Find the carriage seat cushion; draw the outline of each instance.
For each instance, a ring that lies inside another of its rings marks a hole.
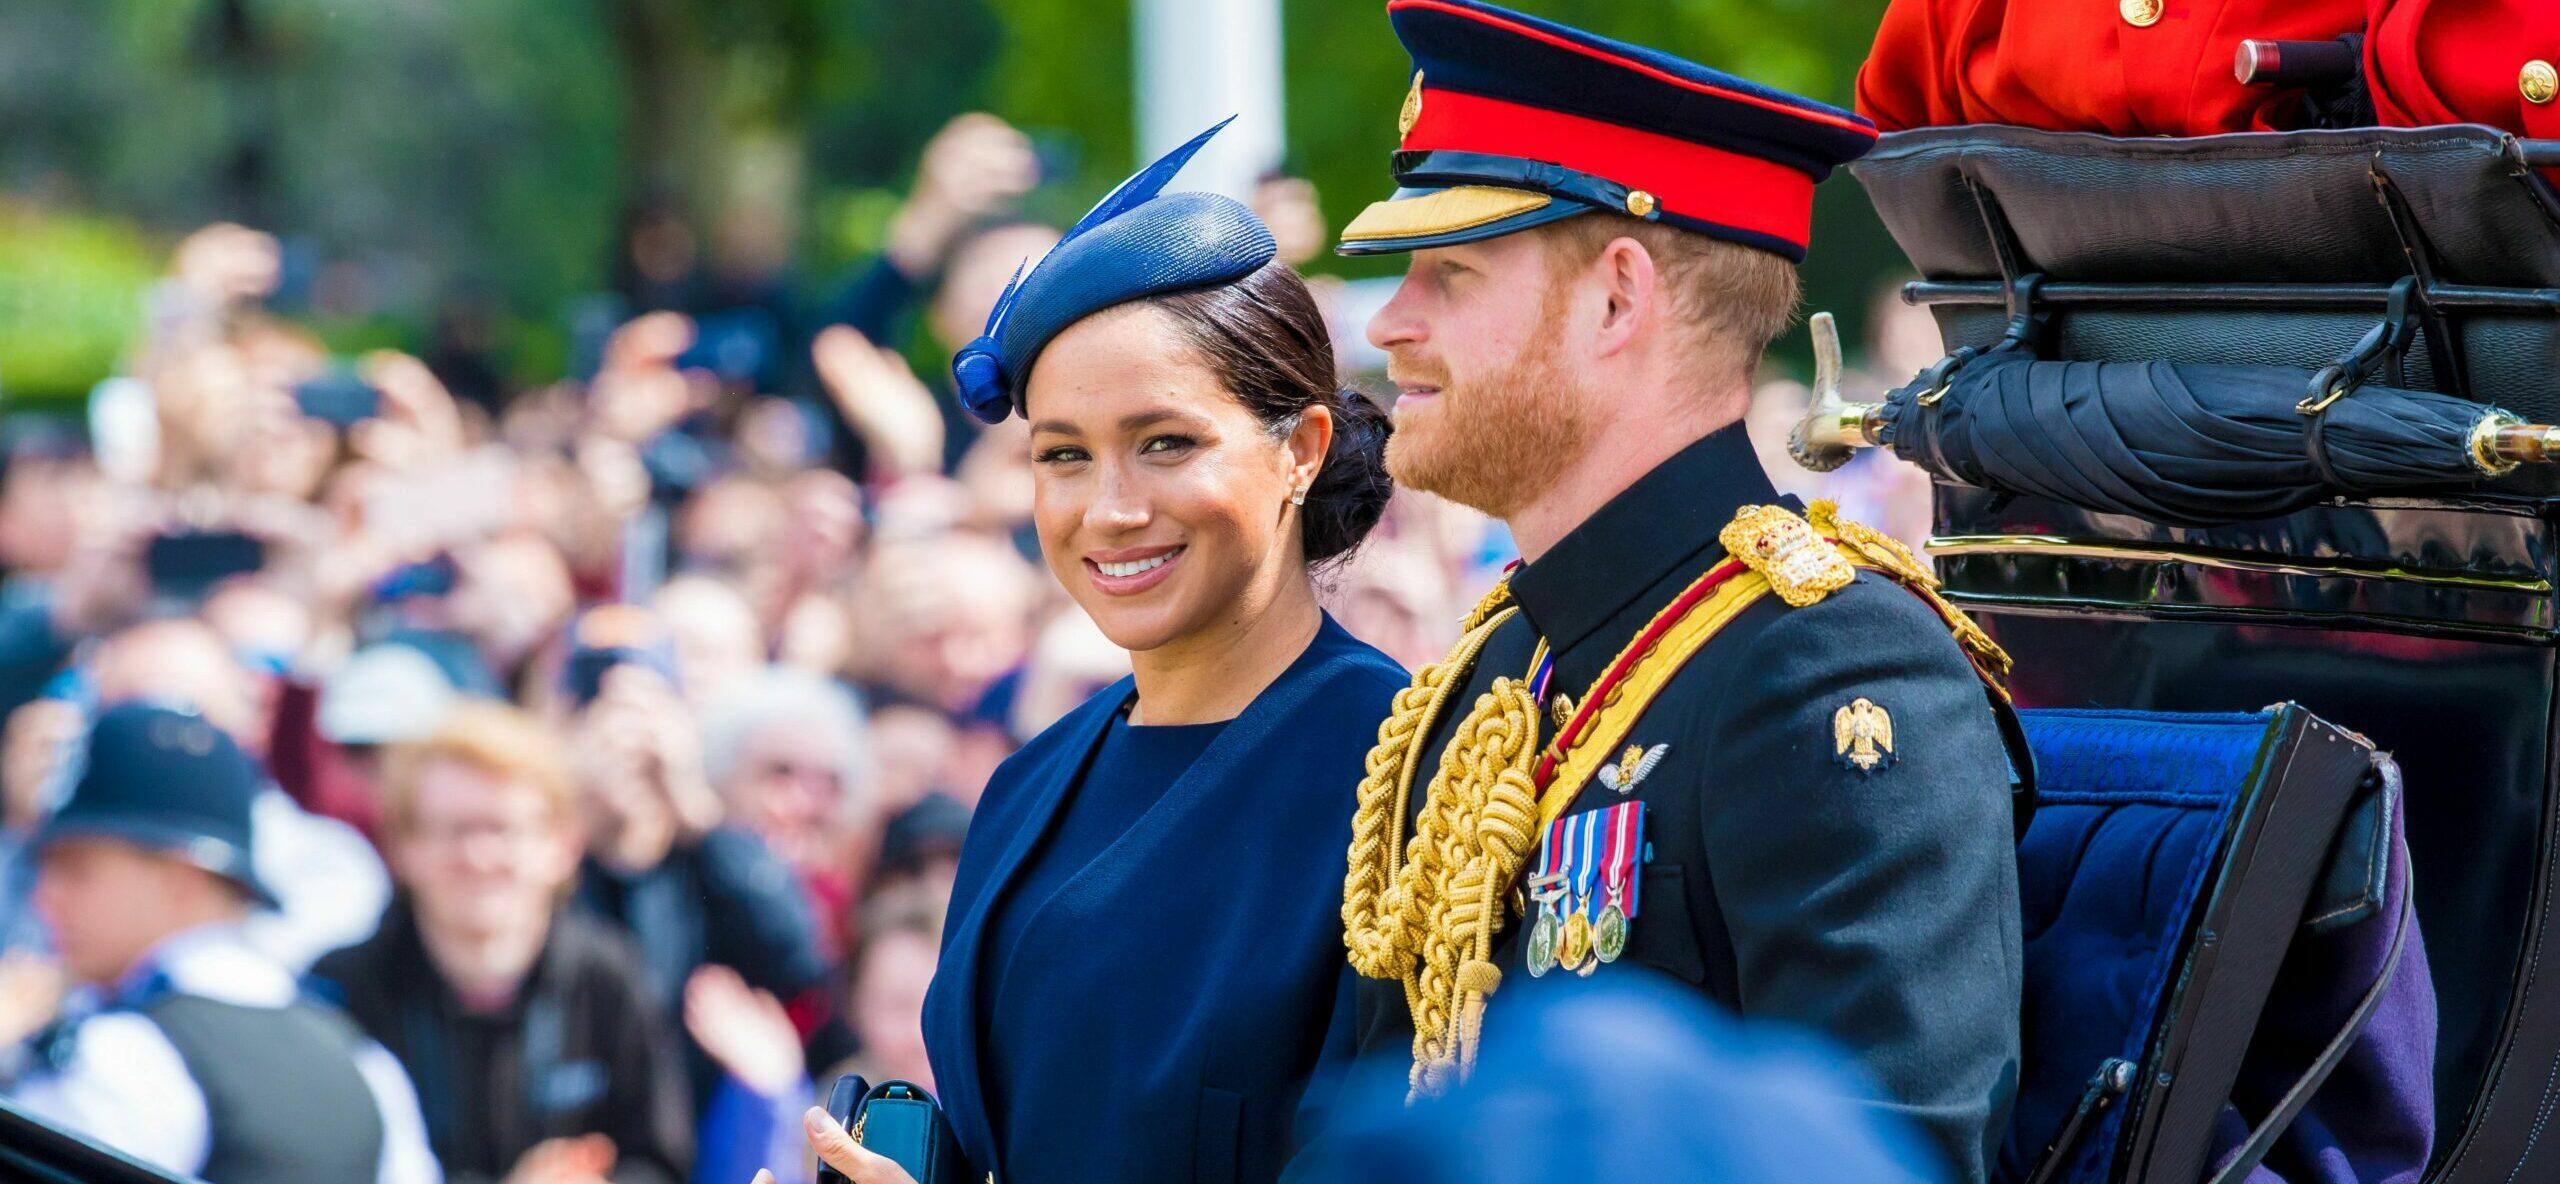
[[[2019,713],[2038,768],[2038,807],[2019,853],[2025,963],[2022,1081],[2002,1153],[2002,1177],[2021,1178],[2078,1102],[2101,1064],[2113,1056],[2140,1062],[2235,803],[2251,774],[2274,718],[2268,714],[2179,714],[2135,711],[2035,709]],[[2115,1106],[2084,1135],[2066,1180],[2097,1178],[2114,1144],[2122,1109]]]

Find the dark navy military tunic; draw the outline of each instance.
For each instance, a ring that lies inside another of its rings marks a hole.
[[[1806,1025],[1841,1043],[1879,1087],[1878,1104],[1921,1125],[1969,1181],[1983,1180],[2017,1082],[2022,961],[2008,752],[1987,693],[1935,610],[1889,578],[1861,569],[1855,582],[1802,609],[1769,594],[1735,617],[1667,685],[1621,745],[1670,747],[1625,795],[1593,778],[1565,812],[1568,817],[1633,800],[1645,802],[1640,904],[1623,957],[1595,974],[1642,966],[1668,975],[1747,1016]],[[1739,424],[1698,441],[1637,481],[1509,581],[1520,612],[1498,630],[1428,738],[1409,809],[1419,813],[1425,784],[1461,718],[1496,677],[1525,678],[1541,634],[1555,651],[1540,740],[1554,735],[1553,695],[1580,697],[1625,645],[1694,580],[1727,556],[1715,536],[1742,505],[1781,503]],[[1412,1026],[1399,983],[1362,979],[1358,1015],[1360,1052],[1410,1055]],[[1890,760],[1864,772],[1835,743],[1835,714],[1863,697],[1891,718]],[[1504,984],[1527,982],[1525,924],[1514,911],[1495,943]]]

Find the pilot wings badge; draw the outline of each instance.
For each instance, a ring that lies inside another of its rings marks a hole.
[[[1596,774],[1598,780],[1605,786],[1622,795],[1630,794],[1641,780],[1651,773],[1667,754],[1669,743],[1662,743],[1649,747],[1630,745],[1617,762],[1604,765]]]
[[[1836,757],[1843,765],[1854,768],[1863,774],[1891,764],[1895,759],[1892,721],[1888,711],[1866,698],[1860,697],[1835,711],[1833,726]]]

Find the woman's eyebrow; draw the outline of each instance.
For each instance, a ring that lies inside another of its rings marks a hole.
[[[1116,428],[1123,433],[1132,433],[1164,422],[1181,420],[1186,417],[1178,411],[1160,408],[1129,413],[1116,422]],[[1054,433],[1075,436],[1083,434],[1076,424],[1064,420],[1052,419],[1034,422],[1030,430],[1032,434]]]
[[[1135,412],[1124,416],[1119,420],[1118,427],[1125,432],[1134,432],[1159,423],[1180,418],[1178,414],[1172,411],[1159,409],[1155,410]]]

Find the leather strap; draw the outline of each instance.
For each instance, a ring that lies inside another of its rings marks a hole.
[[[2343,1060],[2374,1015],[2401,962],[2411,921],[2414,893],[2404,892],[2390,947],[2378,977],[2329,1043],[2211,1178],[2210,1184],[2238,1184],[2266,1158],[2280,1137]]]

